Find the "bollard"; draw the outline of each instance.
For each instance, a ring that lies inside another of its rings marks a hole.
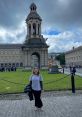
[[[75,93],[75,83],[74,74],[72,72],[71,77],[71,81],[72,89],[72,93]]]

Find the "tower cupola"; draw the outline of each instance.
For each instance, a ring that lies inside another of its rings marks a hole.
[[[41,24],[42,20],[38,13],[37,12],[37,7],[33,2],[30,6],[30,11],[29,15],[28,15],[26,20],[27,28],[27,38],[31,39],[32,38],[36,38],[34,37],[38,38],[41,37]]]
[[[37,8],[37,7],[33,2],[30,7],[30,11],[33,12],[35,12]]]

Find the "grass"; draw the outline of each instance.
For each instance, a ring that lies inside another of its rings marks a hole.
[[[0,94],[5,93],[16,93],[23,92],[24,90],[24,88],[27,83],[28,85],[30,74],[31,76],[31,71],[26,72],[22,72],[22,70],[17,70],[17,72],[0,72],[0,79],[3,79],[13,82],[25,84],[25,85],[13,84],[13,83],[6,82],[2,80],[0,80]],[[56,82],[55,81],[60,79],[66,76],[65,74],[48,74],[48,72],[46,71],[41,71],[42,77],[43,75],[44,83],[44,90],[48,91],[51,90],[49,91],[56,90],[66,90],[71,89],[71,79],[69,75],[67,78],[66,78]],[[81,79],[78,75],[77,77],[76,75],[75,80],[76,89],[82,89],[82,77]],[[51,83],[45,84],[48,82],[53,82]]]

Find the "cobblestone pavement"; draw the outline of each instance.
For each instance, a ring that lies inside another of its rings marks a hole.
[[[71,94],[71,92],[65,92],[67,93],[63,92],[65,93],[58,92],[60,93],[56,92],[57,93],[53,92],[49,92],[51,93],[45,93],[42,95],[42,99],[44,106],[43,105],[43,110],[37,110],[37,112],[34,108],[34,101],[30,102],[28,98],[25,98],[28,96],[25,94],[17,94],[0,96],[0,117],[82,117],[82,93]]]

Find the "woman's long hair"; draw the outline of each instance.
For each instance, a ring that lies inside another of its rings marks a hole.
[[[39,75],[40,73],[40,72],[39,68],[34,68],[33,71],[34,76],[35,75]],[[37,74],[35,74],[35,69],[39,69],[38,70]]]

